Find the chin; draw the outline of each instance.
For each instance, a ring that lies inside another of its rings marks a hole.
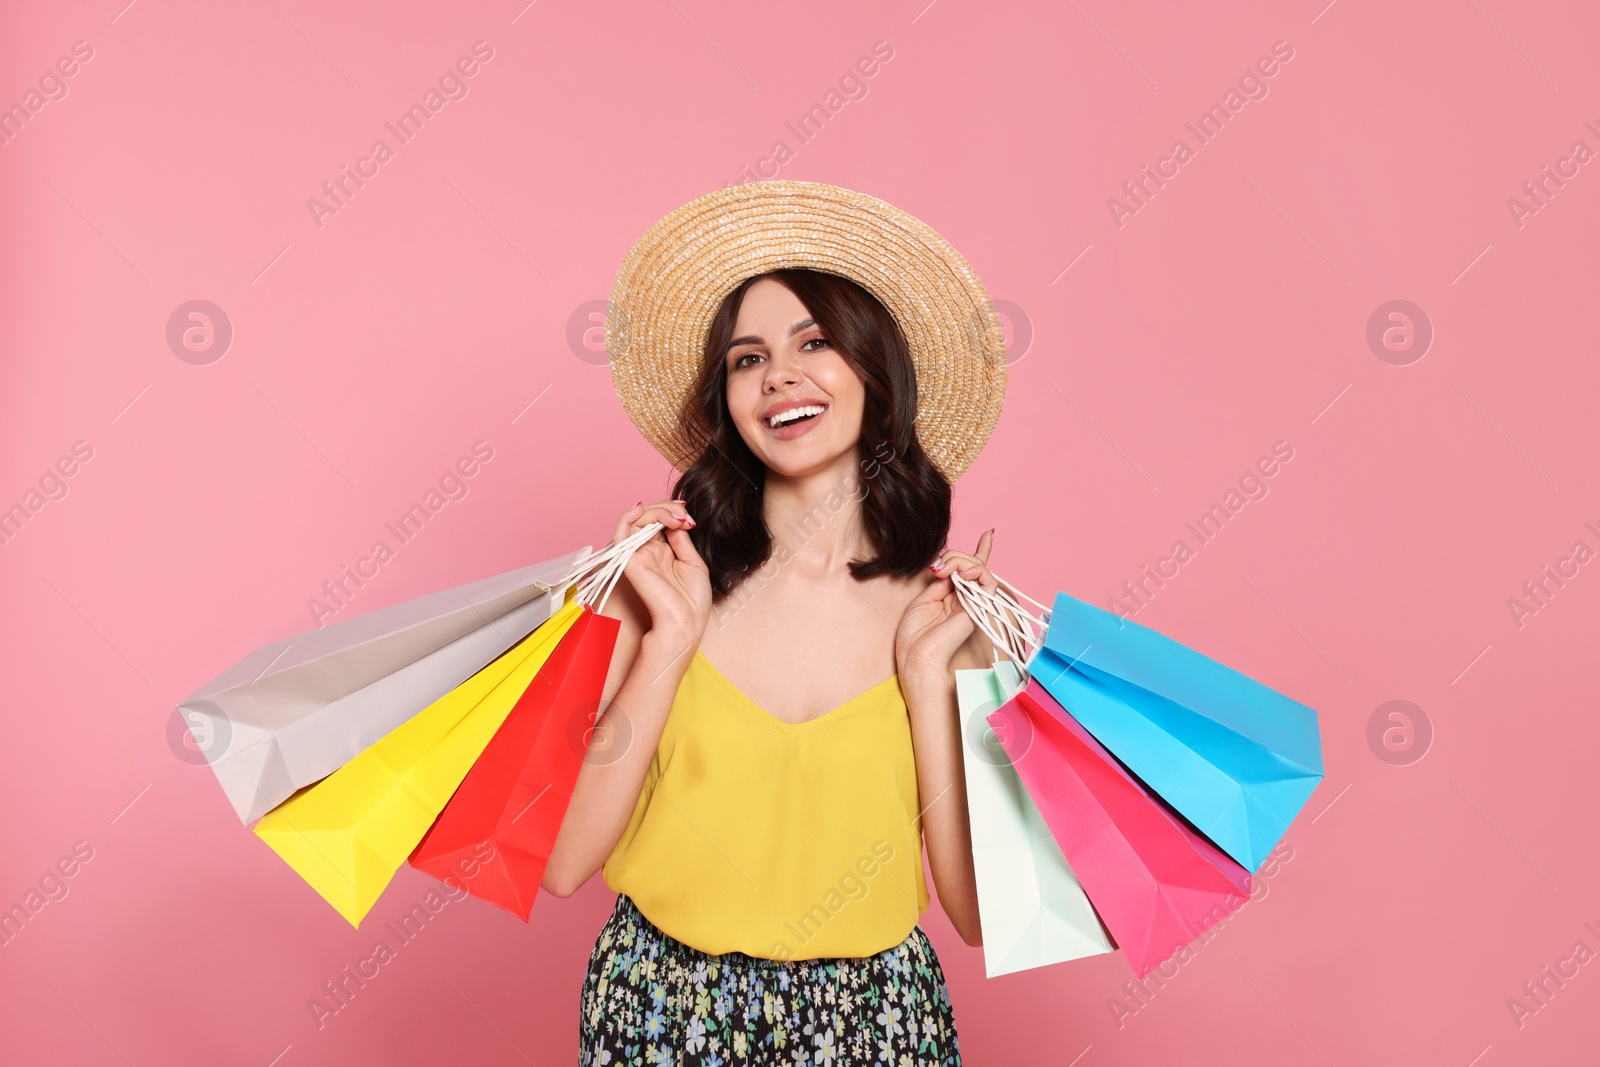
[[[843,463],[851,462],[852,450],[825,453],[818,449],[802,455],[792,453],[780,459],[768,456],[762,458],[766,466],[775,473],[788,478],[799,478],[814,475],[839,466]]]
[[[753,454],[772,472],[787,478],[799,478],[809,476],[842,464],[854,465],[858,442],[839,443],[809,436],[792,443],[777,441],[768,436],[764,428],[757,426],[740,427],[741,435]]]

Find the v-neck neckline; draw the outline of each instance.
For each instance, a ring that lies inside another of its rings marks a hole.
[[[758,704],[718,669],[698,647],[694,655],[718,681],[744,705],[781,730],[790,731],[804,730],[823,722],[831,720],[897,680],[898,673],[893,674],[817,717],[798,723],[783,720]]]

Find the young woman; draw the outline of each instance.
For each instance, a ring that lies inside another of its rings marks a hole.
[[[928,341],[850,274],[904,300],[918,291],[917,270],[960,258],[930,230],[880,201],[813,183],[761,182],[763,196],[724,190],[685,207],[752,212],[699,251],[705,278],[731,269],[744,279],[689,320],[696,364],[651,386],[620,370],[629,330],[644,332],[650,315],[614,292],[608,337],[618,389],[635,420],[683,470],[670,500],[636,504],[618,519],[615,541],[653,522],[665,528],[634,554],[606,611],[621,620],[620,637],[591,746],[544,878],[547,891],[570,896],[599,869],[619,898],[596,943],[581,999],[581,1064],[960,1064],[957,1034],[941,966],[917,919],[930,903],[921,859],[924,845],[940,903],[966,945],[981,945],[952,670],[990,665],[995,652],[958,604],[950,573],[995,586],[986,566],[993,530],[969,553],[945,550],[953,475],[971,461],[997,416],[1005,364],[990,329],[966,332],[966,350]],[[884,227],[915,230],[928,262],[898,262],[891,282],[866,265],[802,247],[828,236],[796,222],[795,202],[825,201],[853,234],[887,240]],[[762,239],[789,250],[791,266],[754,273],[704,252]],[[640,241],[675,253],[673,271],[689,271],[681,208]],[[981,391],[930,387],[937,356],[966,361]],[[992,327],[992,311],[969,269],[965,305],[943,313]],[[918,431],[955,425],[931,455]],[[937,397],[939,421],[919,412],[918,392]],[[666,434],[650,406],[677,414]],[[683,312],[681,294],[655,298]]]

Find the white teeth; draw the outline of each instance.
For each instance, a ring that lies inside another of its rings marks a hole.
[[[774,416],[767,420],[770,427],[777,428],[803,416],[809,415],[820,414],[825,410],[825,406],[815,405],[810,405],[789,409]]]

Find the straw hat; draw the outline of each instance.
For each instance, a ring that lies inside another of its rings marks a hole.
[[[680,416],[703,356],[705,340],[719,303],[747,278],[777,269],[808,268],[846,277],[872,293],[896,320],[909,345],[917,380],[916,432],[923,449],[950,482],[974,461],[998,419],[1005,393],[1006,362],[1002,327],[984,288],[966,260],[933,229],[911,215],[876,198],[825,183],[766,179],[715,190],[684,204],[651,226],[623,259],[609,300],[606,339],[613,383],[627,413],[653,447],[681,471],[698,458],[699,450]]]

